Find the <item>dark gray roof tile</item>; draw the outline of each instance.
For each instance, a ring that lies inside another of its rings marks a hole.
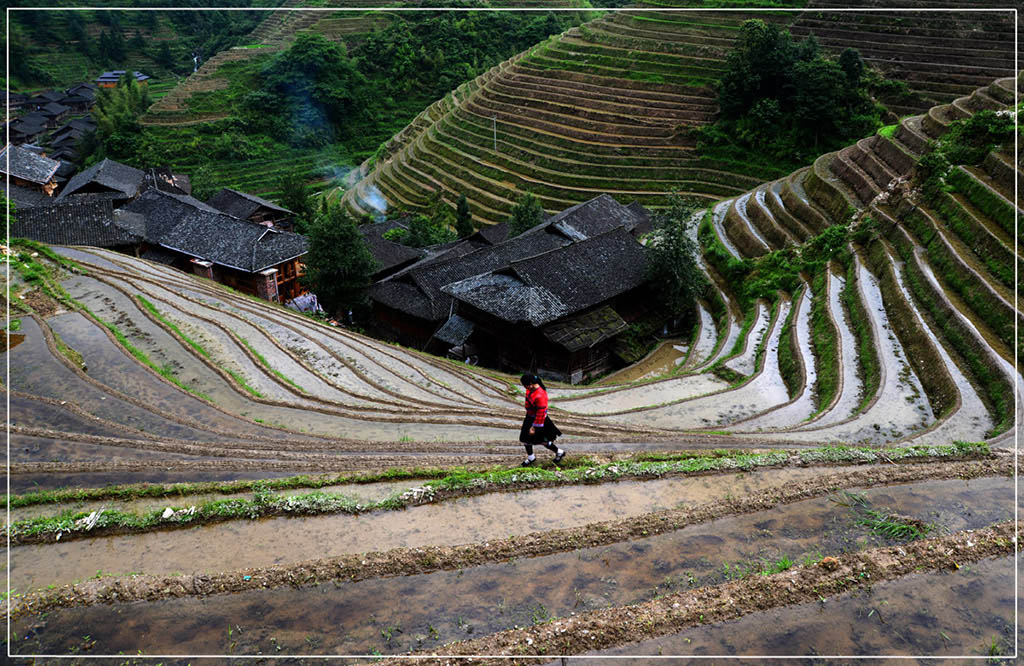
[[[0,172],[11,176],[42,185],[51,181],[60,165],[58,161],[37,154],[21,146],[8,145],[0,154]]]
[[[156,240],[163,247],[218,264],[251,273],[258,272],[307,253],[307,243],[304,237],[295,233],[279,231],[219,213],[193,209],[174,227]]]
[[[378,273],[385,272],[423,257],[427,253],[424,249],[410,247],[388,240],[383,237],[386,232],[397,228],[407,228],[399,219],[390,221],[360,225],[358,228],[372,255],[379,265]]]
[[[228,188],[224,188],[210,199],[206,203],[216,209],[240,219],[247,219],[260,208],[264,207],[288,215],[294,215],[293,212],[265,199],[249,194]]]
[[[462,345],[473,333],[475,326],[473,322],[454,313],[434,335],[435,338],[441,341],[454,346]]]
[[[218,213],[218,211],[199,200],[187,195],[178,195],[152,188],[147,190],[134,200],[123,206],[121,210],[128,214],[138,215],[145,220],[145,237],[152,242],[157,242],[162,236],[170,231],[191,213],[197,210],[213,213]]]
[[[55,202],[54,198],[46,195],[38,190],[19,186],[12,184],[8,187],[6,178],[0,178],[0,188],[6,197],[15,203],[16,208],[20,210],[31,207],[40,206],[52,206]]]
[[[87,200],[83,199],[51,206],[40,206],[17,211],[11,226],[11,236],[24,237],[50,244],[65,245],[83,245],[101,247],[112,247],[137,243],[141,238],[116,224],[111,201],[102,199]]]
[[[109,159],[104,160],[77,174],[62,191],[58,198],[62,199],[85,188],[92,190],[100,190],[105,189],[115,194],[114,198],[131,199],[137,195],[144,178],[144,171]]]

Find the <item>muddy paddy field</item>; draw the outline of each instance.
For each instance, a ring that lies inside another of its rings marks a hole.
[[[815,403],[816,363],[808,342],[812,298],[843,311],[827,290],[758,304],[745,330],[728,318],[718,324],[704,309],[692,340],[671,340],[631,370],[590,386],[551,385],[554,413],[569,455],[556,467],[545,450],[534,468],[522,468],[516,434],[522,411],[516,378],[387,345],[138,259],[96,249],[27,247],[12,257],[12,317],[5,352],[10,364],[10,496],[7,648],[17,663],[158,661],[171,664],[221,661],[315,663],[327,655],[351,662],[444,663],[443,655],[502,655],[472,663],[595,663],[608,656],[645,664],[651,655],[772,657],[961,656],[997,659],[1013,653],[1016,462],[1010,432],[991,432],[993,420],[964,393],[958,409],[935,409],[890,327],[875,280],[860,263],[860,285],[886,358],[901,369],[879,378],[870,397],[852,371],[828,404]],[[801,360],[802,384],[787,386],[777,355],[788,337]],[[27,280],[25,267],[41,266],[43,280]],[[978,435],[954,440],[941,431]],[[833,289],[851,277],[833,274]]]

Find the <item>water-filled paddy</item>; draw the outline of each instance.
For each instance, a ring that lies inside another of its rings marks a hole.
[[[602,658],[632,655],[755,656],[804,656],[827,657],[883,656],[952,658],[969,657],[963,663],[984,663],[987,657],[1013,654],[1015,604],[1014,557],[980,561],[952,572],[916,574],[817,602],[762,611],[732,621],[689,629],[674,635],[657,638],[598,653]],[[617,660],[613,663],[635,665],[651,663],[648,656]],[[574,664],[605,664],[609,661],[582,656],[571,659]]]
[[[635,603],[675,591],[716,584],[740,575],[747,569],[777,562],[785,555],[799,565],[805,559],[889,543],[856,522],[864,515],[847,505],[845,493],[787,505],[749,515],[732,516],[640,540],[458,570],[395,578],[371,579],[352,583],[329,582],[198,598],[172,599],[139,605],[96,606],[52,612],[36,639],[47,649],[65,649],[85,631],[110,652],[138,650],[163,654],[200,654],[223,649],[227,623],[241,628],[241,636],[233,636],[236,653],[264,652],[276,642],[298,654],[367,654],[375,650],[384,654],[436,646],[447,641],[468,638],[594,609]],[[973,529],[1012,516],[1012,479],[996,478],[971,482],[941,481],[862,491],[867,508],[883,512],[897,511],[936,523],[944,530]],[[315,644],[304,643],[309,635],[320,637]],[[886,608],[886,619],[895,611]]]

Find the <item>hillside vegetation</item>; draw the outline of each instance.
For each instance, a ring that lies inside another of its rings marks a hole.
[[[297,0],[271,13],[240,12],[267,17],[233,47],[220,51],[174,89],[158,99],[139,120],[139,130],[119,143],[125,150],[108,156],[136,166],[160,163],[190,174],[202,193],[227,185],[275,199],[283,175],[295,172],[322,187],[366,157],[430,103],[455,86],[505,58],[582,19],[575,13],[516,14],[496,12],[462,13],[433,11],[396,13],[370,12],[351,2],[324,3],[320,11],[302,11]]]
[[[511,58],[430,106],[361,168],[355,185],[341,194],[352,213],[374,212],[378,194],[397,209],[422,210],[431,190],[440,189],[451,206],[465,192],[479,224],[503,221],[522,192],[532,191],[552,213],[606,191],[625,203],[635,199],[648,206],[664,205],[666,192],[673,190],[710,200],[741,193],[794,167],[756,153],[697,148],[696,129],[713,121],[718,107],[714,85],[726,70],[726,59],[746,19],[759,18],[790,30],[798,39],[813,34],[824,53],[837,57],[850,46],[858,50],[866,66],[894,80],[876,79],[875,94],[894,114],[919,112],[938,102],[946,102],[1014,69],[1011,13],[908,12],[830,12],[834,5],[812,1],[806,8],[762,13],[751,10],[674,12],[653,5],[612,13],[568,31]]]

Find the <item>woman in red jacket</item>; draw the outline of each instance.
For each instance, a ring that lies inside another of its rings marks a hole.
[[[522,466],[531,466],[536,460],[533,451],[533,445],[543,443],[544,447],[556,453],[554,463],[559,463],[565,455],[565,451],[555,445],[554,440],[562,433],[547,415],[548,403],[548,397],[542,381],[539,377],[533,374],[528,373],[521,376],[521,383],[526,389],[525,407],[526,413],[520,433],[520,441],[524,444],[528,457],[523,461]]]

